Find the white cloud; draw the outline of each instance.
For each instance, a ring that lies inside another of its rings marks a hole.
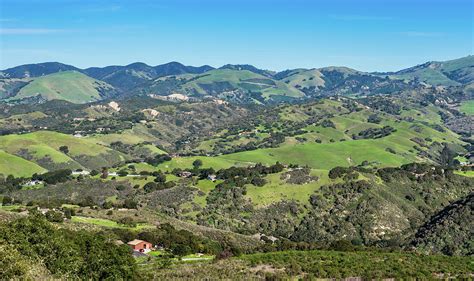
[[[107,12],[114,12],[119,11],[122,7],[118,5],[111,5],[107,6],[101,6],[86,8],[82,10],[85,12],[92,12],[96,13]]]
[[[332,14],[334,15],[329,15],[330,18],[335,20],[348,21],[380,21],[393,20],[393,18],[391,17],[376,16],[356,15],[336,15]]]
[[[429,32],[411,31],[407,31],[405,32],[400,32],[398,33],[405,36],[414,37],[440,37],[445,36],[445,34],[440,32]]]
[[[65,30],[59,29],[38,28],[0,28],[0,34],[5,35],[26,35],[45,34],[62,32]]]

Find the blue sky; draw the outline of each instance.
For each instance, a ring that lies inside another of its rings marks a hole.
[[[138,61],[153,65],[176,61],[191,65],[209,64],[213,66],[220,66],[227,63],[249,63],[261,68],[276,70],[301,67],[320,67],[332,65],[343,65],[366,71],[393,71],[431,60],[446,60],[473,54],[473,0],[291,0],[159,0],[155,1],[135,0],[108,1],[72,0],[0,0],[0,69],[22,64],[49,61],[57,61],[81,67],[129,64]]]

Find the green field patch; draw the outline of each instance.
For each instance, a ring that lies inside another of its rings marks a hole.
[[[176,157],[169,161],[160,164],[157,168],[165,171],[171,171],[176,168],[189,169],[193,168],[192,162],[198,159],[202,160],[203,164],[201,168],[214,168],[215,170],[228,168],[236,165],[241,166],[246,163],[239,163],[244,161],[234,161],[223,158],[218,157],[198,156],[194,156],[192,157]]]
[[[382,166],[398,166],[402,164],[408,163],[416,159],[415,155],[411,154],[402,155],[394,154],[386,151],[386,147],[397,147],[397,140],[358,140],[356,141],[351,141],[331,143],[326,144],[308,143],[293,145],[284,145],[278,148],[272,148],[249,151],[219,156],[219,158],[239,162],[259,162],[269,165],[279,161],[286,164],[292,164],[307,165],[311,168],[328,170],[337,166],[345,166],[358,165],[364,161],[375,162]]]
[[[454,171],[455,174],[468,177],[474,177],[474,171]]]
[[[136,227],[130,227],[123,225],[111,220],[98,218],[87,217],[77,216],[73,216],[71,219],[72,222],[81,223],[91,224],[105,227],[131,229],[138,230],[146,228],[152,228],[155,226],[148,224],[142,223],[138,223]]]
[[[14,155],[7,153],[0,149],[0,174],[2,174],[5,176],[12,175],[16,177],[26,177],[31,175],[35,173],[43,173],[48,171],[37,164]]]
[[[11,100],[16,100],[39,95],[48,100],[52,100],[56,99],[69,101],[73,103],[85,103],[102,99],[102,98],[98,88],[111,90],[114,88],[106,83],[92,78],[76,71],[64,71],[36,78],[20,90],[18,94],[11,98]]]
[[[271,174],[266,177],[267,183],[262,187],[251,185],[246,185],[247,193],[246,197],[252,200],[253,204],[260,207],[269,205],[275,202],[278,202],[282,200],[294,200],[304,204],[308,202],[310,196],[323,185],[329,184],[332,182],[328,177],[328,170],[311,170],[311,176],[317,176],[319,180],[308,183],[299,185],[297,184],[289,184],[280,179],[281,174]]]
[[[469,115],[474,115],[474,100],[468,100],[470,101],[466,101],[462,103],[461,102],[460,111],[465,113]]]

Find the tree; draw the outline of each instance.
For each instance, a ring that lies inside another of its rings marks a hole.
[[[69,149],[68,146],[61,146],[60,145],[59,150],[65,154],[68,154],[69,153]]]
[[[157,189],[157,184],[154,182],[149,182],[145,184],[143,188],[145,192],[149,193]]]
[[[104,179],[106,179],[108,176],[108,169],[104,167],[105,168],[102,168],[101,176],[100,177]]]
[[[125,225],[129,227],[136,227],[137,223],[132,219],[134,218],[128,217],[124,217],[117,220],[119,221],[116,221],[120,224]]]
[[[188,245],[182,244],[176,244],[172,246],[172,253],[180,257],[184,256],[191,253],[191,249]]]
[[[156,179],[155,177],[154,182],[161,183],[165,183],[166,181],[166,175],[160,172],[161,173],[157,173],[156,175]]]
[[[456,153],[446,144],[445,144],[440,154],[440,163],[441,165],[446,167],[450,167],[454,165],[454,158],[456,157]]]
[[[198,169],[199,168],[203,165],[203,164],[202,160],[198,159],[196,159],[192,164],[194,168]]]
[[[118,171],[117,175],[121,177],[124,177],[128,175],[128,172],[126,170],[122,169],[123,170]]]
[[[64,218],[62,213],[58,211],[50,210],[48,210],[45,214],[46,219],[50,222],[63,222]]]
[[[12,198],[8,196],[4,196],[2,200],[2,205],[8,205],[12,204],[13,200]]]

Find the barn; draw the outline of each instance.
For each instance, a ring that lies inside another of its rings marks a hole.
[[[145,241],[137,239],[130,241],[126,244],[128,245],[135,251],[146,253],[152,250],[152,243]]]

